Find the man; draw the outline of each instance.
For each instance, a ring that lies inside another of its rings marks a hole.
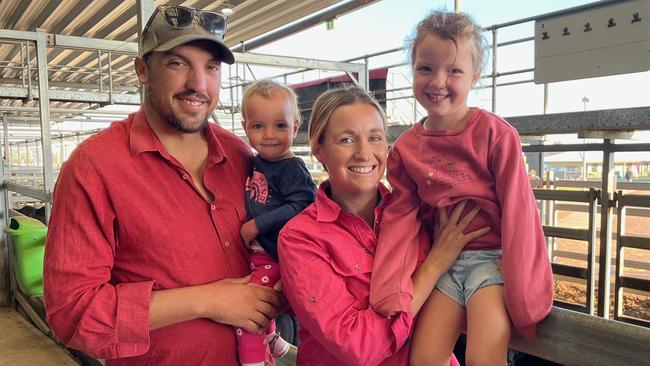
[[[263,329],[277,313],[279,295],[272,289],[248,284],[249,265],[238,230],[245,219],[244,186],[252,154],[242,140],[207,120],[217,103],[219,95],[221,62],[234,63],[233,55],[223,42],[226,22],[220,14],[181,7],[170,6],[157,8],[143,32],[142,55],[134,60],[139,82],[144,85],[146,95],[140,111],[98,133],[80,144],[61,170],[54,193],[45,260],[45,296],[47,319],[58,338],[68,346],[107,360],[106,365],[237,365],[236,344],[232,325],[254,332]]]

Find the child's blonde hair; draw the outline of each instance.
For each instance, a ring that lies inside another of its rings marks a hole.
[[[247,112],[246,107],[250,98],[255,95],[258,95],[268,99],[273,97],[279,92],[284,92],[287,96],[292,106],[293,112],[294,110],[295,123],[300,124],[301,120],[301,117],[298,105],[297,96],[295,92],[290,88],[274,81],[269,79],[265,79],[256,81],[248,85],[245,89],[243,95],[241,108],[243,119],[246,120],[246,114]]]
[[[337,108],[358,103],[363,103],[374,107],[380,115],[385,128],[386,117],[382,107],[377,101],[364,90],[358,87],[350,87],[346,88],[332,89],[320,95],[314,103],[309,122],[308,131],[309,141],[312,152],[318,144],[322,143],[324,133],[329,123],[331,116]]]
[[[429,15],[419,22],[415,30],[415,34],[407,41],[407,48],[410,52],[410,56],[411,66],[414,63],[418,45],[428,34],[440,36],[440,38],[453,41],[457,45],[458,38],[467,38],[471,43],[471,49],[474,69],[479,76],[483,68],[485,57],[485,49],[487,43],[481,32],[481,28],[468,14],[443,11],[433,11]]]

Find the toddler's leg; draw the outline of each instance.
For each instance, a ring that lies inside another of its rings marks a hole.
[[[255,268],[252,275],[251,282],[261,284],[270,287],[274,286],[280,279],[280,274],[278,264],[266,253],[257,253],[251,257]],[[270,349],[271,355],[276,358],[284,356],[290,350],[290,344],[276,333],[275,320],[272,320],[266,330],[265,337]]]
[[[263,366],[269,354],[269,346],[267,340],[267,330],[259,334],[252,334],[240,328],[236,328],[237,349],[240,363],[244,366]],[[270,271],[272,263],[272,259],[264,252],[251,253],[251,268],[252,270],[251,283],[272,287],[279,277],[275,278],[272,270]]]
[[[505,305],[502,285],[491,285],[477,290],[471,297],[467,305],[467,338],[466,361],[467,366],[496,365],[507,365],[507,353],[511,330],[510,322]]]
[[[271,354],[274,358],[278,358],[283,356],[289,351],[290,347],[290,343],[281,337],[276,331],[275,320],[272,320],[267,328],[266,333],[266,338],[270,348]]]
[[[243,366],[263,366],[266,358],[267,352],[266,333],[258,334],[250,333],[240,328],[236,328],[237,342],[237,349],[240,361]]]
[[[436,289],[432,293],[427,301],[422,308],[416,319],[416,323],[412,338],[410,354],[410,365],[413,366],[425,365],[430,366],[447,366],[449,365],[454,345],[464,325],[465,317],[465,311],[460,305]]]
[[[268,352],[267,336],[265,331],[260,334],[250,333],[240,328],[236,328],[235,330],[237,342],[237,347],[240,363],[244,366],[263,366]],[[259,268],[254,268],[253,271],[252,282],[258,284],[263,284],[260,280]]]

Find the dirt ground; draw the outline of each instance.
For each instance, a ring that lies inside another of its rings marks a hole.
[[[587,264],[586,259],[587,247],[586,242],[564,239],[556,239],[556,248],[554,263],[558,263],[585,268]],[[624,252],[625,264],[624,275],[650,280],[650,251],[625,248]],[[643,293],[636,291],[634,293],[624,290],[623,314],[629,316],[646,320],[650,320],[650,293]],[[579,304],[585,304],[586,296],[586,284],[555,279],[555,295],[556,299]],[[642,217],[626,216],[625,234],[650,237],[650,217]],[[559,211],[558,216],[558,226],[583,229],[587,229],[587,214],[580,212]],[[614,311],[614,287],[613,283],[615,270],[614,260],[612,266],[611,304],[610,308]],[[616,240],[612,241],[612,257],[616,258]],[[612,223],[614,233],[616,233],[616,215]],[[596,254],[598,255],[600,245],[596,245]]]
[[[623,315],[650,321],[650,297],[641,295],[631,294],[624,294]],[[566,281],[555,280],[555,298],[561,300],[573,303],[582,304],[586,304],[586,286]],[[614,304],[614,297],[610,295],[610,318],[613,318]]]

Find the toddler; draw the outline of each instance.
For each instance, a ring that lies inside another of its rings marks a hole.
[[[266,286],[274,286],[280,279],[277,250],[277,239],[280,229],[293,217],[314,201],[316,188],[302,159],[296,156],[289,150],[300,125],[300,116],[295,93],[289,88],[269,80],[262,80],[249,85],[244,92],[242,105],[243,125],[250,144],[258,152],[254,158],[252,170],[246,182],[245,198],[248,220],[241,228],[241,235],[250,252],[252,275],[251,282]],[[236,329],[240,362],[245,366],[263,366],[268,345],[273,357],[282,357],[289,349],[290,345],[275,332],[275,325],[273,321],[267,329],[265,334],[258,335],[249,333],[240,328]]]

